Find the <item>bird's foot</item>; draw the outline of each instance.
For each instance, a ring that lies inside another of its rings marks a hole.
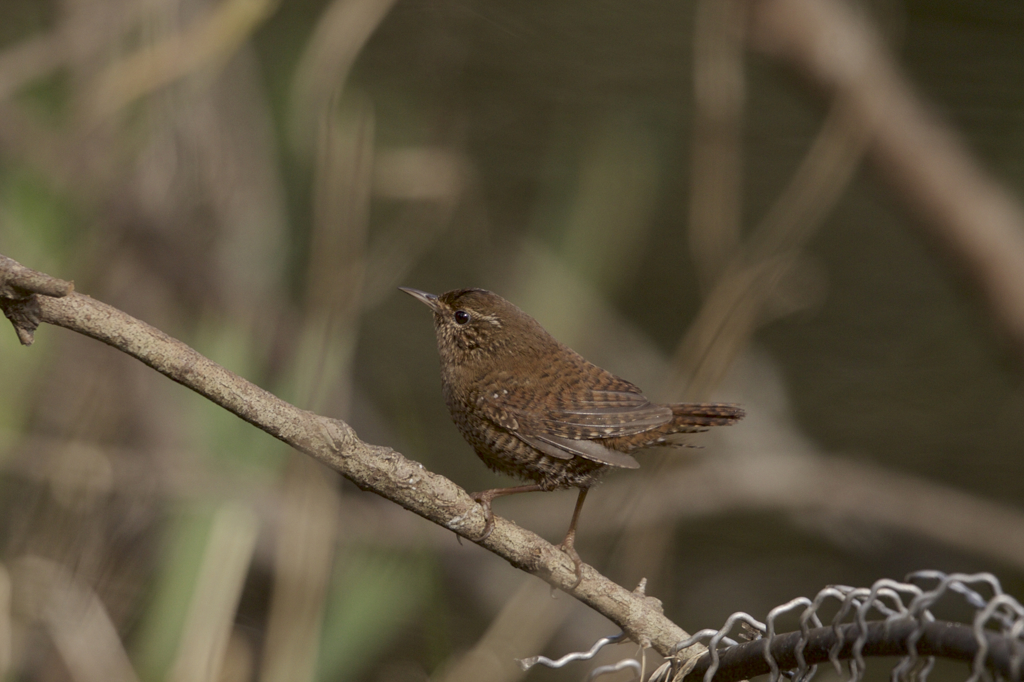
[[[469,494],[483,509],[486,521],[482,535],[473,541],[478,543],[484,541],[490,536],[494,529],[494,516],[491,507],[491,502],[495,496],[492,490]]]
[[[574,562],[576,579],[570,589],[574,589],[578,587],[582,580],[582,571],[583,563],[577,551],[575,550],[572,538],[567,537],[559,547]]]
[[[544,486],[537,484],[526,485],[504,488],[492,489],[474,493],[470,493],[470,497],[482,506],[486,519],[484,530],[481,536],[473,541],[478,543],[487,539],[495,528],[494,516],[491,507],[491,503],[494,498],[504,496],[521,493],[545,490]]]
[[[583,563],[574,546],[577,525],[582,507],[587,495],[589,488],[584,487],[580,489],[570,525],[566,535],[560,546],[560,548],[574,561],[576,579],[570,589],[574,589],[578,587],[582,580],[582,571]]]

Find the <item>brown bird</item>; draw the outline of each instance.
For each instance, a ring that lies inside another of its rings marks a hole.
[[[582,576],[582,562],[574,547],[576,526],[588,490],[605,473],[614,468],[635,469],[640,465],[629,453],[645,447],[666,444],[671,434],[701,432],[712,426],[732,424],[744,416],[744,411],[736,405],[711,403],[654,404],[647,400],[638,387],[592,364],[548,334],[537,321],[500,296],[482,289],[460,289],[437,295],[409,288],[400,288],[432,309],[441,363],[442,388],[446,404],[459,431],[491,469],[532,482],[525,485],[481,491],[471,496],[485,508],[486,524],[481,541],[493,531],[492,499],[503,495],[578,487],[579,494],[568,532],[560,546],[576,564],[577,586]]]

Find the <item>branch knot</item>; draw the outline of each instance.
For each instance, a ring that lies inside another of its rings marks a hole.
[[[11,258],[0,255],[0,308],[11,322],[22,345],[31,345],[34,340],[34,332],[42,321],[42,314],[36,294],[54,297],[64,297],[74,289],[73,282],[67,282],[25,267]]]

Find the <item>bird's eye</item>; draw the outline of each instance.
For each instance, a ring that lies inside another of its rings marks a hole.
[[[454,317],[456,324],[463,325],[469,322],[471,316],[466,311],[458,310],[454,313]]]

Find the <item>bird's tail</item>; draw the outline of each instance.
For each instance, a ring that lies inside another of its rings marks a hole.
[[[719,403],[683,403],[670,405],[674,415],[673,424],[685,428],[681,431],[702,431],[711,426],[721,426],[733,424],[745,416],[745,412],[739,405]]]

